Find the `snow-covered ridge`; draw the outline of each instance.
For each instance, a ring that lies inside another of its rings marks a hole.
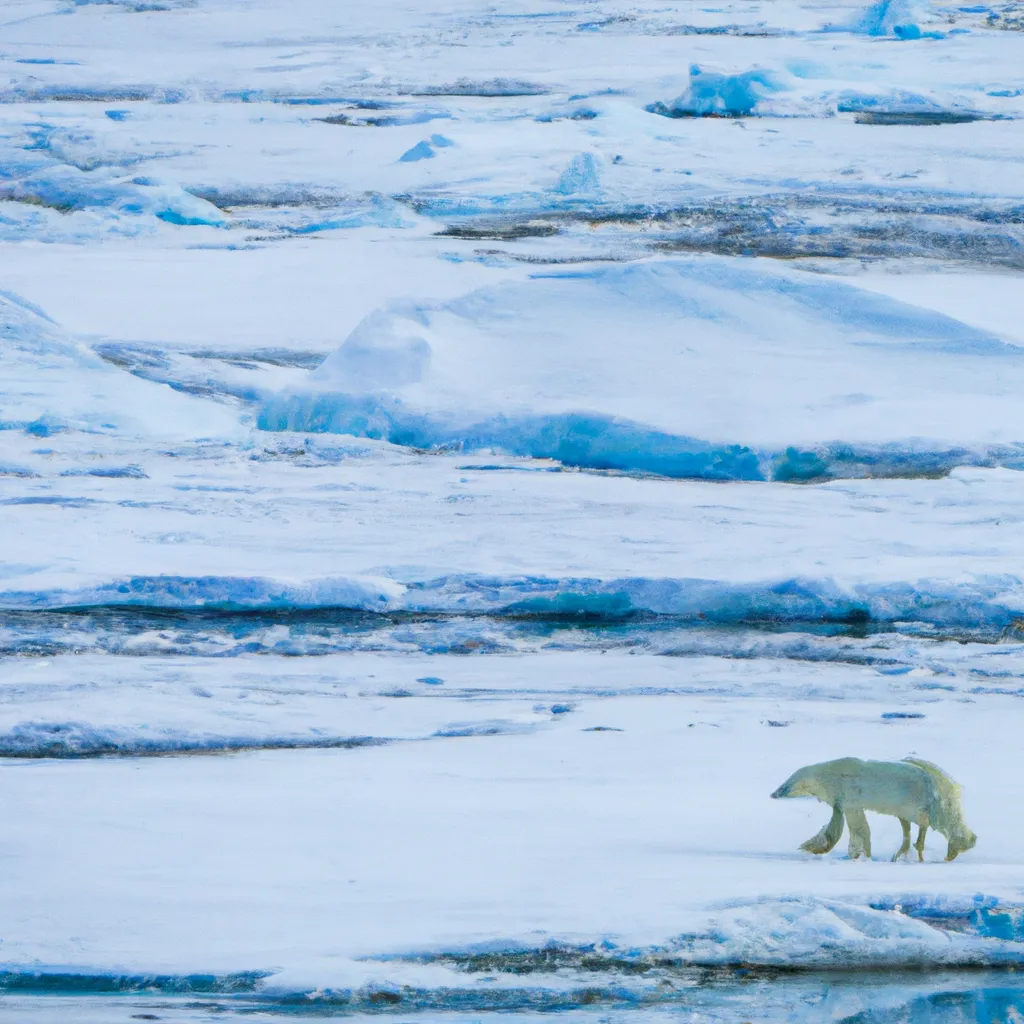
[[[20,723],[0,736],[0,758],[80,758],[122,756],[152,756],[174,754],[197,754],[234,753],[257,750],[346,749],[380,745],[391,741],[388,737],[354,736],[219,735],[195,733],[167,728],[147,729],[94,726],[88,723],[35,721]]]
[[[296,383],[274,394],[263,378],[221,359],[164,356],[145,346],[101,345],[102,358],[15,296],[0,297],[0,317],[6,337],[3,427],[43,437],[69,429],[95,433],[232,436],[244,434],[231,410],[180,393],[252,403],[262,430],[353,434],[415,448],[501,451],[581,467],[696,479],[799,482],[850,477],[932,477],[962,465],[1024,467],[1024,422],[1013,394],[1024,382],[1024,349],[959,321],[842,284],[770,266],[738,266],[719,258],[688,258],[547,274],[477,292],[443,305],[400,303],[371,315],[301,383],[298,367],[279,370]],[[772,389],[760,384],[771,376],[783,382]]]

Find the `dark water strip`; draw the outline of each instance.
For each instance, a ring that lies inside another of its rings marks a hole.
[[[263,971],[219,976],[52,974],[7,972],[0,975],[0,1013],[21,1008],[28,1020],[72,1024],[78,1019],[95,1021],[97,1011],[108,1011],[110,1020],[138,1019],[188,1022],[237,1016],[284,1017],[306,1019],[373,1015],[437,1017],[441,1013],[446,1021],[480,1020],[478,1015],[495,1013],[534,1021],[556,1012],[575,1021],[607,1022],[609,1010],[635,1021],[700,1021],[710,1024],[740,1021],[863,1024],[1010,1024],[1024,1011],[1024,974],[1009,970],[816,972],[768,975],[739,968],[697,972],[640,989],[609,980],[552,989],[486,987],[423,989],[404,986],[372,987],[361,990],[268,991]]]

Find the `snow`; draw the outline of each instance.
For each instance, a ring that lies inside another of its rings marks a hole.
[[[0,763],[3,774],[0,1012],[20,1021],[208,1020],[239,1016],[433,1016],[474,1024],[498,1010],[523,1020],[778,1021],[1012,1020],[1024,1013],[1024,948],[1017,706],[1024,692],[1022,346],[1024,61],[1017,0],[954,7],[936,0],[698,3],[384,0],[365,6],[310,0],[8,0],[0,15]],[[800,765],[842,756],[896,759],[932,759],[959,781],[978,845],[948,865],[932,832],[925,864],[889,862],[901,839],[897,820],[873,815],[873,861],[798,851],[829,813],[818,803],[767,798]]]

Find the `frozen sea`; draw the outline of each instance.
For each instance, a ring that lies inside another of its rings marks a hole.
[[[933,0],[502,0],[4,0],[0,23],[0,1019],[35,1024],[347,1017],[464,1024],[562,1019],[568,1024],[1013,1022],[1024,1020],[1024,780],[1024,3],[954,4]],[[977,846],[949,864],[933,831],[922,863],[890,862],[901,838],[896,818],[872,816],[874,860],[800,853],[828,808],[767,797],[798,766],[844,756],[935,760],[960,783]]]

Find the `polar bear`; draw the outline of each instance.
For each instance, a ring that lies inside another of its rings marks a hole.
[[[807,766],[798,770],[771,795],[772,799],[811,796],[832,806],[832,818],[816,835],[802,844],[800,848],[813,854],[826,854],[837,844],[842,835],[844,816],[850,832],[849,857],[856,860],[861,854],[871,858],[870,834],[864,810],[897,816],[903,829],[903,843],[891,860],[909,855],[912,822],[920,826],[915,846],[919,860],[923,861],[925,836],[929,827],[936,829],[948,839],[946,862],[976,845],[976,837],[962,819],[961,787],[935,765],[926,761],[910,757],[898,762],[866,761],[850,757]]]

